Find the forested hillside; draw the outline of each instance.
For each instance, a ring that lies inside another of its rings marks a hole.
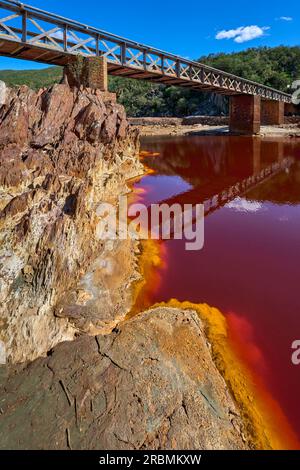
[[[0,80],[4,81],[8,86],[15,86],[26,85],[35,90],[43,87],[47,87],[51,85],[60,81],[62,77],[62,69],[59,67],[49,67],[49,68],[38,70],[0,70]]]
[[[284,91],[288,91],[291,84],[294,80],[300,79],[300,46],[292,47],[279,46],[274,48],[260,47],[262,48],[252,48],[241,52],[230,54],[214,54],[198,59],[202,62],[214,67],[266,85]]]
[[[124,105],[129,116],[178,116],[198,114],[209,114],[226,112],[227,104],[226,98],[172,86],[166,86],[117,77],[110,77],[109,85],[110,90],[117,93],[118,101]],[[237,53],[227,54],[221,53],[202,57],[198,60],[211,66],[284,91],[289,91],[289,87],[293,81],[300,78],[300,47],[290,47],[280,46],[275,48],[253,48]],[[48,86],[54,83],[59,82],[62,76],[62,69],[57,66],[41,70],[12,71],[6,70],[0,71],[0,79],[6,82],[10,86],[17,86],[25,84],[35,89]]]

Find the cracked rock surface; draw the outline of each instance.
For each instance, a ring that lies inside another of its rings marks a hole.
[[[248,448],[239,414],[223,379],[214,364],[201,320],[194,311],[163,307],[150,310],[122,324],[110,334],[103,336],[83,336],[76,340],[58,345],[44,358],[40,358],[29,364],[0,368],[0,448],[5,449],[226,449],[244,449]]]

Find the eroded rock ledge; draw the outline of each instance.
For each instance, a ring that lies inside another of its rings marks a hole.
[[[128,192],[126,180],[141,173],[142,169],[137,156],[139,148],[137,132],[129,128],[124,108],[116,103],[114,95],[86,89],[72,89],[65,83],[37,92],[22,86],[19,90],[7,89],[1,94],[0,119],[0,340],[2,357],[4,348],[9,362],[32,360],[42,355],[59,342],[73,339],[77,332],[99,333],[113,328],[118,319],[123,318],[130,304],[128,285],[135,274],[135,248],[131,241],[102,243],[95,236],[97,221],[96,209],[101,201],[116,203],[119,194]]]
[[[0,423],[0,445],[2,449],[210,449],[246,449],[249,445],[243,431],[241,419],[224,381],[214,364],[201,320],[195,311],[172,308],[157,308],[146,312],[123,324],[110,334],[95,337],[84,336],[72,342],[66,342],[55,347],[46,358],[39,359],[28,365],[0,369],[0,402],[1,406]]]

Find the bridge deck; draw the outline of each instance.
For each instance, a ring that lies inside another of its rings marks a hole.
[[[72,55],[81,54],[88,57],[103,56],[107,58],[109,74],[138,79],[148,80],[165,84],[170,84],[228,95],[245,94],[258,95],[262,98],[290,103],[291,95],[210,67],[195,61],[191,61],[180,57],[100,30],[60,16],[14,1],[0,1],[0,55],[45,63],[51,65],[64,66]]]

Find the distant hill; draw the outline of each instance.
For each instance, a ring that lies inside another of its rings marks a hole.
[[[236,53],[228,54],[220,53],[202,57],[198,60],[214,67],[263,84],[283,91],[288,91],[291,84],[294,80],[300,79],[300,46],[290,47],[281,46],[272,48],[265,47],[252,48]]]
[[[226,97],[217,97],[209,93],[204,93],[172,86],[167,86],[136,80],[127,79],[119,77],[110,77],[109,84],[110,90],[117,93],[118,101],[125,106],[129,116],[177,116],[199,114],[210,114],[226,112],[229,103]],[[199,61],[220,69],[283,91],[289,91],[289,87],[293,81],[300,78],[300,46],[291,47],[280,46],[273,48],[263,47],[259,48],[252,48],[242,52],[227,54],[213,54],[200,58]],[[58,67],[52,67],[40,70],[22,70],[16,71],[6,70],[0,71],[0,79],[6,82],[10,86],[17,86],[25,84],[34,89],[49,86],[60,81],[62,76],[62,69]]]
[[[51,86],[51,85],[60,81],[62,77],[62,69],[59,67],[49,67],[49,68],[38,70],[0,70],[0,80],[4,81],[7,85],[13,87],[15,86],[26,85],[33,89],[39,89],[39,88]]]

